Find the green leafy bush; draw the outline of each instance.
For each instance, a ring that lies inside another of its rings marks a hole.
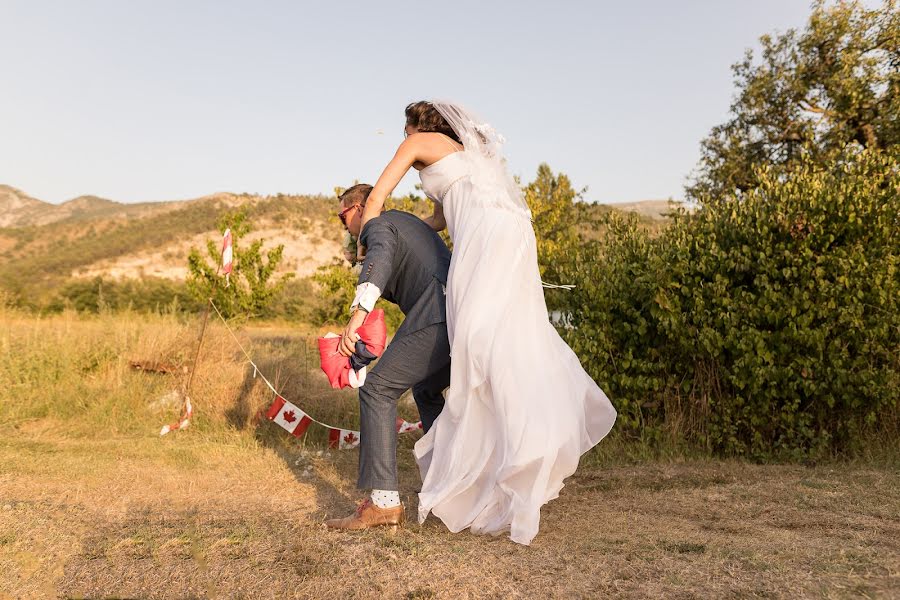
[[[294,274],[289,273],[271,281],[283,256],[284,245],[279,245],[271,249],[263,255],[262,248],[264,240],[258,239],[244,249],[239,241],[251,230],[246,211],[242,209],[234,212],[227,212],[219,218],[218,229],[223,232],[227,228],[231,228],[233,243],[233,269],[226,286],[224,276],[219,273],[222,249],[220,240],[207,242],[207,258],[196,248],[192,248],[188,257],[189,272],[187,286],[193,297],[202,303],[210,297],[225,318],[240,316],[248,318],[272,315],[271,304]]]
[[[168,312],[196,311],[201,307],[189,293],[184,283],[158,278],[152,278],[116,280],[98,277],[88,280],[74,280],[62,287],[54,298],[46,307],[47,312],[58,312],[69,307],[80,312],[97,313],[107,310],[130,310],[155,313]]]
[[[673,435],[724,454],[804,456],[859,448],[869,431],[897,429],[900,382],[900,165],[897,152],[852,151],[833,158],[825,168],[804,160],[789,170],[771,168],[758,171],[759,186],[734,203],[707,202],[694,214],[682,212],[662,235],[652,239],[634,220],[607,214],[605,240],[571,247],[561,275],[578,286],[565,297],[568,326],[561,331],[620,411],[619,428],[644,435]]]

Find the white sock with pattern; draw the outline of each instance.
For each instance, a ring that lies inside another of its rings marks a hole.
[[[386,508],[391,508],[400,505],[399,491],[373,489],[371,493],[371,499],[376,506],[383,509]]]

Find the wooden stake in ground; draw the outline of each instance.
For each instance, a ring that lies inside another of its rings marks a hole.
[[[206,303],[202,325],[194,360],[190,372],[187,384],[183,393],[184,398],[181,417],[178,422],[168,425],[163,425],[159,436],[163,436],[171,431],[188,427],[193,410],[190,395],[192,384],[199,360],[212,302],[212,296],[218,287],[220,270],[225,273],[227,288],[229,283],[227,279],[232,272],[233,254],[233,243],[231,231],[228,227],[223,235],[223,243],[221,257],[215,274],[212,292]]]

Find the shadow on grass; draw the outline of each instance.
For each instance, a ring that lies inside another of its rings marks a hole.
[[[341,450],[329,448],[326,429],[314,423],[301,438],[295,438],[265,417],[265,412],[274,396],[249,363],[233,403],[225,412],[228,423],[236,429],[249,430],[260,444],[273,452],[281,459],[297,481],[314,489],[316,508],[308,515],[311,520],[318,522],[351,514],[358,500],[364,497],[367,490],[357,489],[359,449]],[[331,389],[322,373],[318,371],[318,354],[313,355],[310,340],[305,340],[299,350],[296,339],[280,336],[264,338],[265,351],[254,357],[259,372],[272,376],[272,384],[285,398],[318,420],[337,427],[359,430],[358,394],[354,391]],[[407,520],[413,520],[417,510],[417,494],[421,487],[421,479],[412,452],[413,446],[422,434],[418,431],[399,436],[397,452],[401,498],[407,510]],[[398,402],[398,415],[413,421],[420,418],[408,391]]]

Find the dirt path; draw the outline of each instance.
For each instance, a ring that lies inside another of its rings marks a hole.
[[[394,536],[385,531],[341,533],[324,530],[323,519],[352,510],[357,453],[268,448],[241,434],[212,438],[186,433],[180,437],[81,441],[8,437],[0,446],[0,586],[0,597],[281,598],[378,598],[533,598],[889,597],[900,593],[900,474],[886,470],[840,466],[759,466],[728,462],[655,463],[609,468],[584,468],[568,481],[560,497],[544,508],[540,534],[529,548],[504,539],[450,532],[433,516],[422,526],[412,522]],[[418,480],[410,451],[414,438],[401,440],[402,493],[410,519],[416,514],[415,490]]]

